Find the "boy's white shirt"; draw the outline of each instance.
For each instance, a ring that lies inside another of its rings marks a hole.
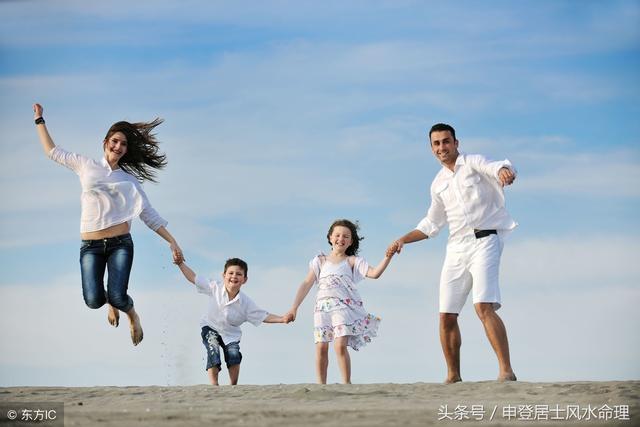
[[[195,280],[195,284],[198,292],[209,296],[209,302],[207,311],[201,320],[200,327],[208,326],[217,331],[222,338],[225,344],[240,341],[242,334],[240,325],[247,321],[258,327],[270,313],[257,306],[253,300],[241,291],[239,291],[235,298],[230,300],[224,284],[196,275]]]

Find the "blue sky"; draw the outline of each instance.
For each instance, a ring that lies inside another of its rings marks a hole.
[[[362,255],[376,263],[389,243],[416,225],[428,207],[430,181],[440,168],[430,152],[426,135],[431,124],[444,121],[455,126],[462,151],[512,160],[520,173],[515,185],[506,190],[508,207],[520,225],[507,242],[502,263],[503,318],[508,328],[514,367],[521,380],[536,381],[638,379],[640,278],[637,212],[640,207],[640,54],[640,1],[419,2],[415,1],[337,2],[251,2],[109,3],[20,1],[0,3],[0,120],[2,149],[0,227],[0,341],[8,343],[0,356],[0,385],[108,385],[193,384],[206,382],[198,324],[206,303],[180,276],[162,240],[137,220],[133,226],[136,254],[130,288],[145,327],[145,341],[133,349],[125,325],[114,331],[106,322],[106,310],[89,310],[82,302],[78,263],[79,184],[74,174],[44,158],[33,127],[31,105],[40,101],[56,144],[98,159],[104,133],[114,121],[166,119],[157,131],[170,165],[145,189],[183,248],[192,269],[215,278],[226,258],[239,255],[250,263],[246,293],[266,309],[279,314],[287,311],[312,256],[328,248],[324,237],[329,224],[339,216],[359,220],[364,237]],[[447,237],[408,246],[380,279],[359,285],[367,308],[383,318],[379,339],[353,356],[353,382],[439,382],[446,372],[437,336],[437,283]],[[293,325],[244,326],[242,384],[314,382],[311,295]],[[498,373],[495,359],[469,301],[460,318],[463,337],[462,373],[465,380],[490,380]],[[329,381],[340,380],[334,358],[330,359]]]

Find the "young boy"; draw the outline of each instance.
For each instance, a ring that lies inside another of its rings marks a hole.
[[[201,321],[201,336],[207,352],[207,362],[206,369],[211,385],[218,385],[218,375],[221,368],[220,347],[222,349],[229,372],[231,385],[236,385],[238,380],[242,355],[240,351],[239,344],[242,333],[240,325],[247,321],[258,327],[262,322],[269,323],[288,323],[288,318],[272,314],[260,308],[244,293],[239,290],[247,281],[248,266],[246,262],[238,258],[231,258],[226,261],[223,273],[223,284],[198,276],[183,262],[178,266],[187,280],[196,285],[198,292],[209,295],[209,303],[207,312]]]

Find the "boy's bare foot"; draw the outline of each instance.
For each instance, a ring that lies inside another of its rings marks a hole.
[[[447,378],[444,382],[444,384],[451,384],[459,382],[462,382],[462,380],[460,376],[455,376],[457,377]]]
[[[498,381],[500,382],[517,381],[516,375],[512,372],[509,373],[504,374],[500,374],[497,380]]]
[[[131,337],[134,346],[136,346],[142,341],[143,337],[143,332],[141,324],[139,317],[133,308],[126,314],[129,316]]]
[[[115,327],[118,327],[119,323],[119,310],[110,305],[108,305],[108,323]]]

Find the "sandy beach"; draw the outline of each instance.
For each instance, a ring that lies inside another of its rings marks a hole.
[[[537,383],[527,382],[505,383],[487,382],[466,382],[450,385],[425,383],[403,384],[330,385],[300,384],[289,385],[189,386],[111,387],[18,387],[0,388],[0,403],[3,409],[0,424],[26,426],[27,422],[17,420],[9,424],[6,414],[7,405],[19,406],[29,402],[64,402],[64,426],[198,426],[203,425],[236,426],[433,426],[442,424],[513,425],[527,423],[537,425],[640,425],[640,381]],[[41,423],[36,425],[57,425]]]

